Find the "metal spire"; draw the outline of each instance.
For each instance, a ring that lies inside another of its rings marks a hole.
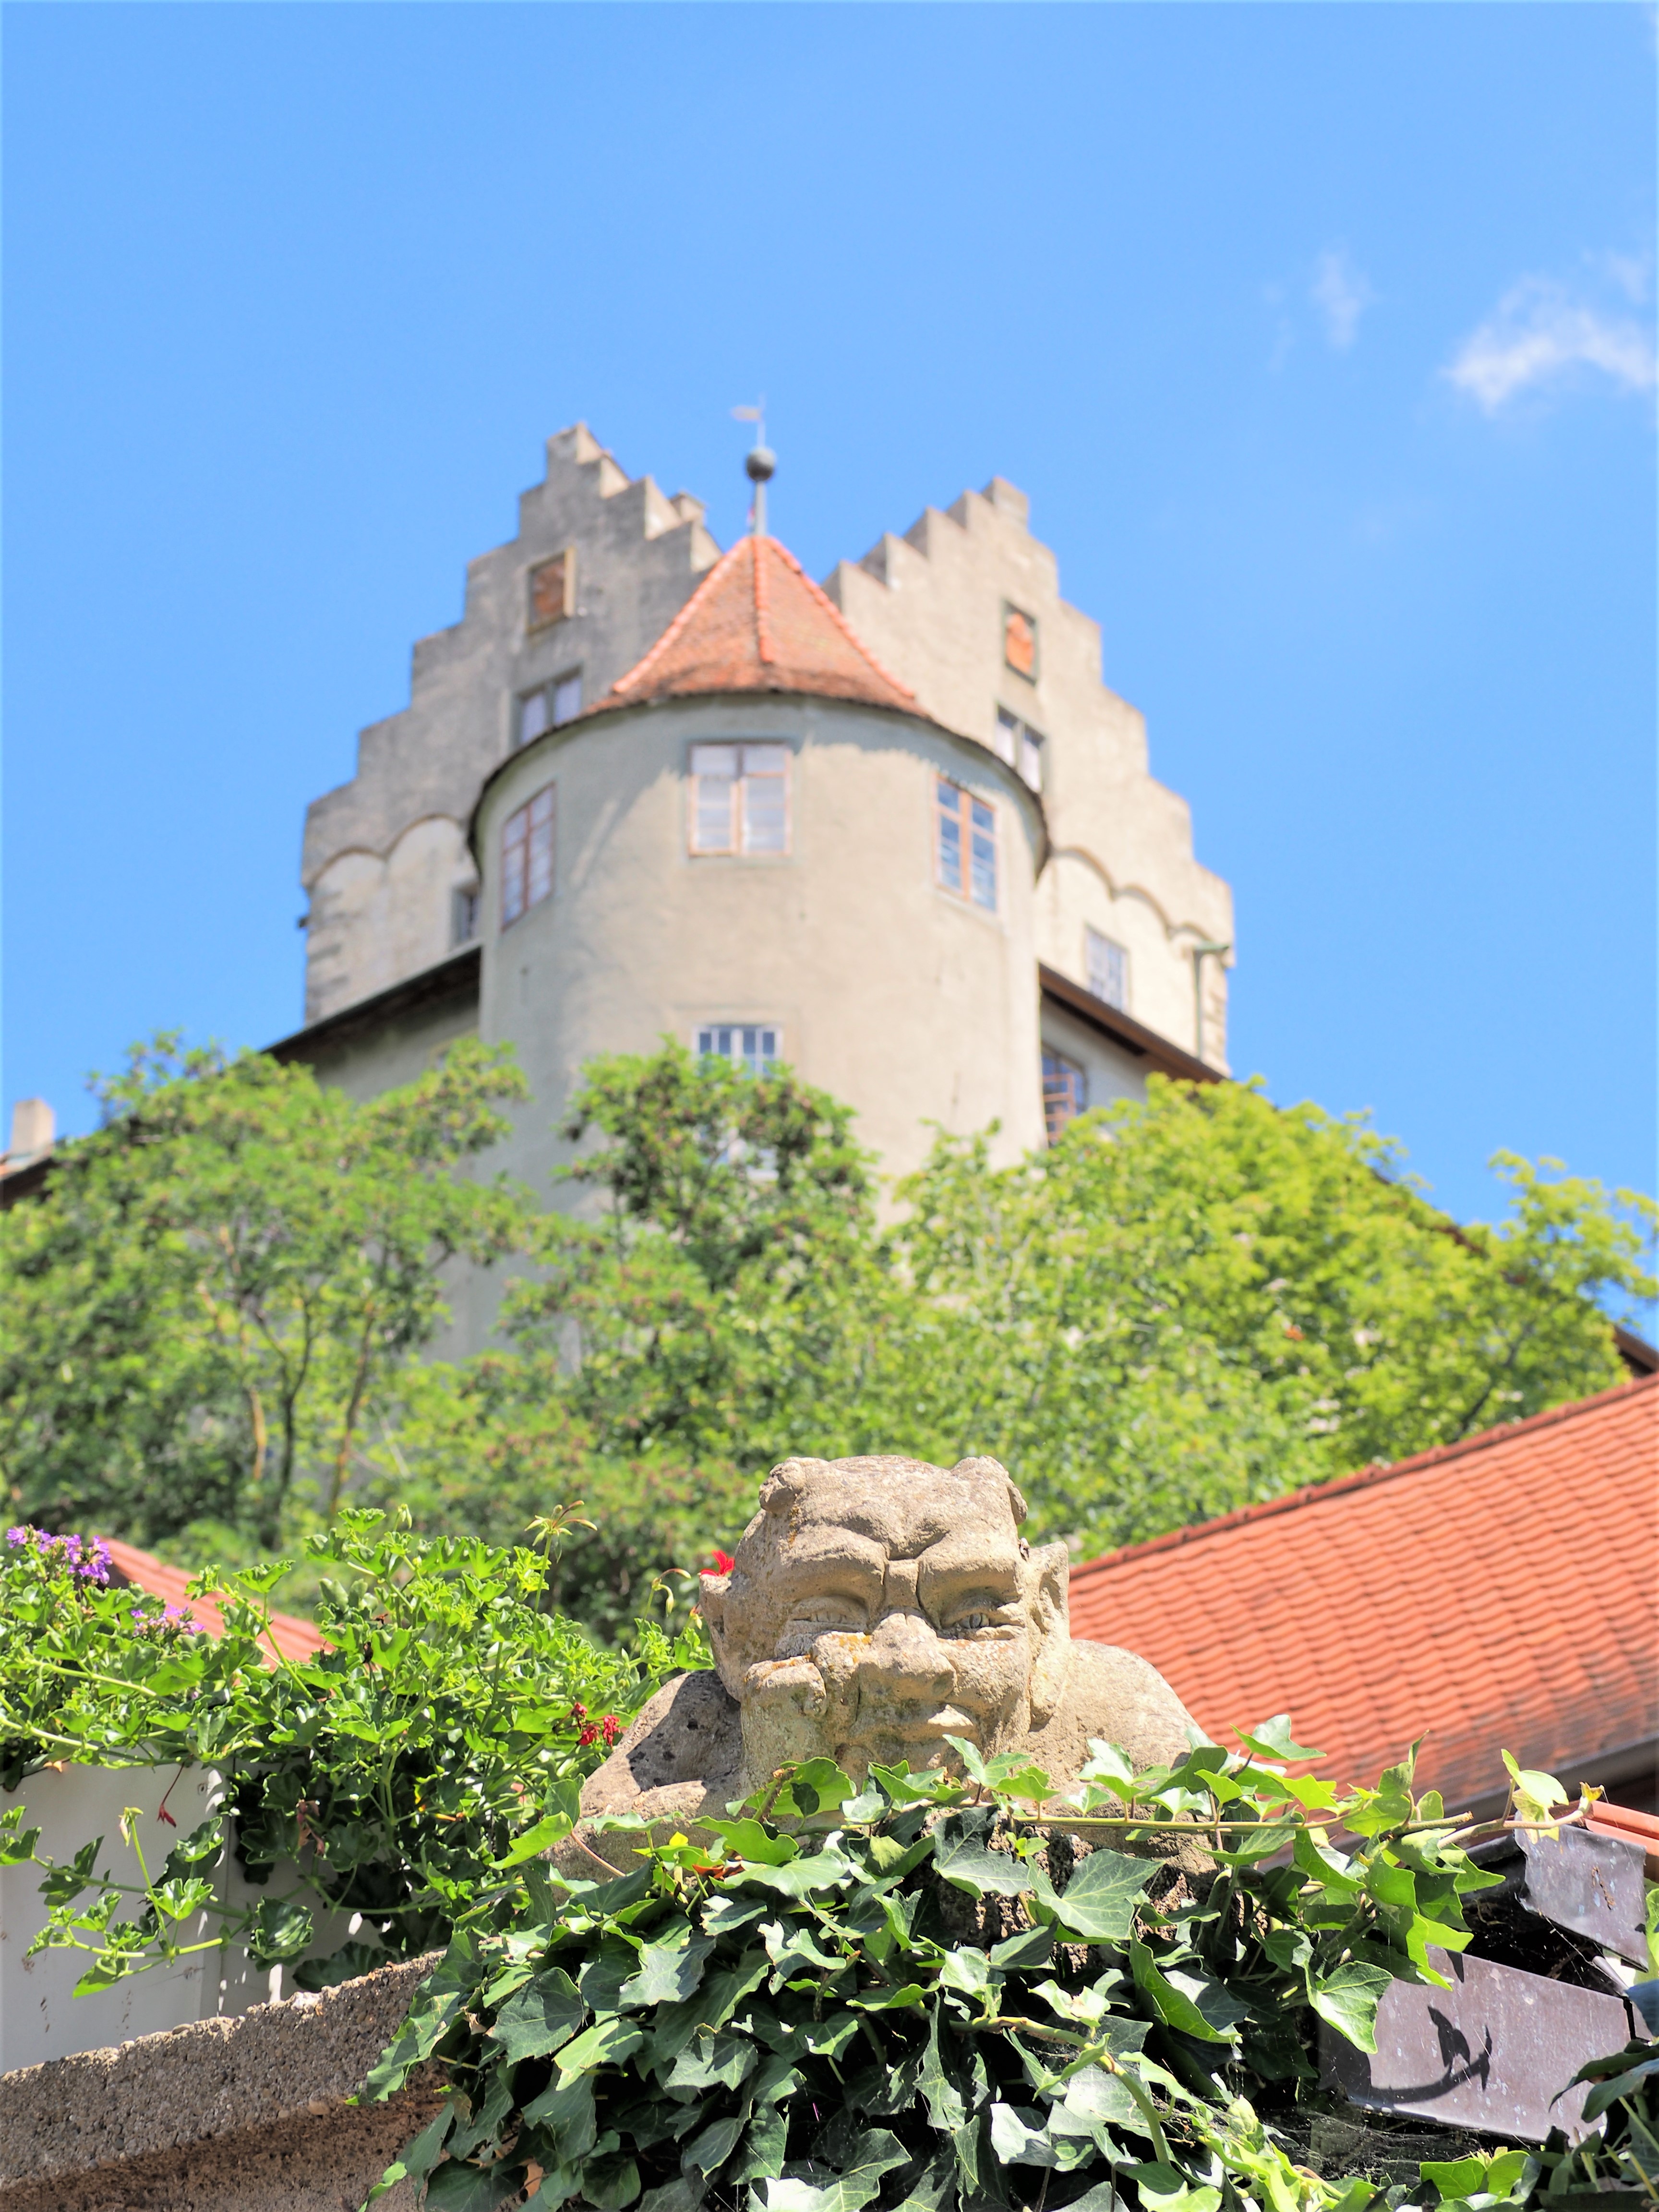
[[[754,489],[750,515],[752,531],[757,538],[766,535],[766,485],[776,471],[776,456],[765,443],[764,415],[765,403],[763,397],[757,405],[735,407],[731,410],[734,418],[756,423],[756,443],[745,457],[744,466]]]

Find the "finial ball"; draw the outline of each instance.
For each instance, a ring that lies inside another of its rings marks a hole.
[[[763,446],[758,445],[750,450],[744,458],[744,466],[749,477],[757,483],[763,483],[769,480],[775,473],[777,465],[775,453]]]

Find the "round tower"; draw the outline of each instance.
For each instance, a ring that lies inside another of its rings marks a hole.
[[[1043,1141],[1034,884],[1047,853],[1041,799],[988,746],[939,726],[876,659],[787,550],[757,529],[720,558],[654,646],[596,702],[507,756],[483,783],[470,827],[480,878],[481,1036],[515,1045],[535,1097],[504,1164],[539,1187],[565,1150],[550,1128],[586,1060],[600,1053],[652,1051],[665,1036],[757,1068],[783,1060],[857,1109],[856,1133],[892,1176],[918,1165],[933,1141],[929,1122],[963,1133],[999,1123],[994,1157],[1011,1161]]]

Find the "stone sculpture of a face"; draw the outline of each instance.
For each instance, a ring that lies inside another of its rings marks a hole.
[[[904,1457],[785,1462],[769,1478],[727,1577],[704,1578],[702,1606],[723,1683],[740,1709],[745,1781],[756,1787],[787,1761],[828,1754],[857,1779],[874,1763],[926,1767],[956,1762],[946,1736],[967,1738],[987,1757],[1018,1746],[1051,1716],[1064,1691],[1071,1650],[1066,1608],[1067,1553],[1063,1543],[1033,1552],[1018,1533],[1024,1502],[995,1461],[969,1458],[948,1471]]]

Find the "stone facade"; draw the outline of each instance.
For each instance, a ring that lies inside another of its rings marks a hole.
[[[1054,556],[1030,535],[1024,496],[1000,478],[815,586],[775,539],[745,540],[721,556],[693,499],[631,481],[580,425],[549,441],[547,480],[523,496],[519,537],[471,565],[463,621],[416,646],[410,707],[362,733],[358,776],[310,808],[303,867],[311,896],[306,1030],[277,1048],[362,1097],[411,1077],[468,1030],[514,1045],[535,1092],[499,1163],[539,1188],[568,1156],[552,1127],[586,1059],[723,1032],[735,1057],[745,1036],[856,1109],[858,1133],[893,1176],[921,1164],[936,1125],[964,1134],[999,1123],[993,1156],[1006,1162],[1042,1144],[1057,1079],[1070,1109],[1143,1093],[1148,1068],[1198,1076],[1224,1072],[1230,892],[1194,859],[1187,805],[1149,775],[1142,718],[1101,683],[1098,628],[1060,598]],[[765,763],[775,819],[759,842],[715,853],[695,824],[710,746],[729,763]],[[949,883],[948,837],[993,877]],[[460,1335],[480,1341],[494,1298],[483,1293]],[[1205,1065],[1194,1060],[1201,981]]]
[[[981,494],[965,491],[946,513],[930,507],[902,538],[884,535],[860,563],[839,565],[825,588],[872,650],[911,688],[933,719],[993,746],[1030,732],[1040,738],[1042,792],[1052,842],[1035,902],[1039,958],[1084,985],[1091,980],[1088,932],[1127,956],[1119,965],[1124,1012],[1188,1051],[1196,1051],[1194,947],[1231,944],[1234,934],[1230,887],[1194,858],[1188,805],[1150,775],[1145,717],[1103,684],[1100,627],[1060,598],[1056,556],[1029,532],[1026,495],[999,477]],[[1220,957],[1203,961],[1205,1059],[1224,1073],[1226,979]],[[1029,675],[1012,664],[1006,627],[1011,614],[1024,617],[1033,644]],[[1063,1024],[1053,1039],[1060,1050],[1081,1054],[1090,1046]]]
[[[702,524],[701,503],[684,492],[670,500],[648,477],[631,481],[580,424],[548,441],[546,479],[520,496],[519,536],[469,564],[462,620],[415,645],[410,707],[361,732],[356,777],[315,801],[308,810],[301,874],[309,896],[305,1019],[311,1024],[443,959],[457,941],[454,895],[475,880],[465,829],[482,781],[513,746],[519,702],[538,687],[577,674],[590,701],[635,662],[672,618],[720,551]],[[551,621],[532,622],[532,574],[541,562],[574,551],[570,612]]]

